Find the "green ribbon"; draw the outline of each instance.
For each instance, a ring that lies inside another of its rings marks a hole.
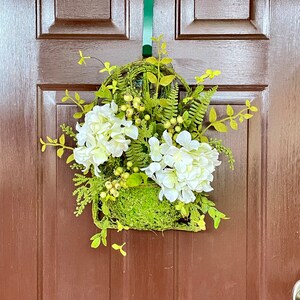
[[[152,56],[152,40],[153,20],[153,0],[144,0],[144,10],[143,29],[143,46],[142,51],[143,57],[148,57]]]

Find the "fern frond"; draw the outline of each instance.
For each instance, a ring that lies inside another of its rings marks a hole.
[[[217,90],[217,86],[216,86],[211,89],[201,94],[200,98],[194,99],[189,110],[189,114],[191,122],[191,130],[195,129],[196,126],[202,125],[203,120],[206,113],[211,100],[211,99]]]
[[[134,166],[136,166],[140,168],[145,167],[149,164],[150,157],[149,154],[150,151],[149,146],[148,139],[154,136],[156,123],[152,122],[148,127],[147,125],[147,121],[143,120],[139,129],[139,133],[138,138],[137,140],[133,140],[129,146],[129,148],[126,152],[126,156],[128,160],[132,162]]]
[[[126,158],[134,164],[132,165],[140,168],[145,167],[149,164],[149,154],[145,153],[144,144],[144,142],[139,139],[135,141],[134,142],[133,140],[129,147],[129,148],[126,152]]]
[[[94,200],[98,200],[100,192],[104,189],[105,180],[101,177],[88,177],[84,175],[80,174],[75,174],[73,180],[75,183],[74,185],[78,187],[74,190],[73,195],[76,196],[76,208],[74,214],[77,216],[81,215],[84,210],[86,206]]]
[[[116,81],[117,79],[119,89],[122,90],[126,89],[126,81],[121,72],[119,68],[117,68],[116,72],[115,70],[116,76]]]
[[[167,107],[163,110],[162,115],[162,121],[163,123],[167,121],[176,116],[177,116],[178,106],[178,96],[179,88],[177,82],[170,90],[170,92],[167,98]]]

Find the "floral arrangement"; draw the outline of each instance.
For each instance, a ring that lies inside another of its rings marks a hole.
[[[107,72],[109,76],[95,93],[95,100],[91,103],[86,103],[76,91],[73,97],[67,90],[62,102],[70,101],[75,103],[79,110],[73,117],[78,120],[75,129],[65,124],[60,125],[63,133],[57,140],[47,136],[47,140],[40,139],[43,151],[49,146],[57,147],[57,155],[60,159],[66,150],[71,152],[66,161],[76,171],[74,176],[76,203],[75,215],[79,216],[88,204],[92,204],[92,214],[95,225],[101,230],[91,238],[91,246],[96,249],[100,244],[107,245],[107,229],[126,230],[183,230],[197,232],[206,229],[205,217],[207,213],[212,219],[217,229],[221,220],[228,218],[224,213],[220,212],[209,198],[208,192],[212,191],[213,172],[221,163],[218,156],[222,153],[228,157],[229,166],[233,170],[234,160],[231,149],[223,145],[221,140],[212,139],[207,136],[209,128],[225,133],[230,128],[237,131],[239,124],[252,117],[257,108],[247,100],[245,108],[236,113],[231,105],[227,105],[227,117],[219,118],[215,109],[210,107],[207,121],[205,116],[212,98],[218,87],[205,90],[203,82],[221,74],[218,70],[206,70],[205,74],[196,77],[195,89],[191,88],[181,76],[175,72],[171,65],[172,59],[167,57],[166,42],[162,41],[163,37],[152,38],[157,44],[158,56],[131,63],[121,67],[111,66],[109,62],[102,63],[104,67],[100,72]],[[93,57],[84,56],[80,50],[79,65],[86,65],[86,60]],[[124,245],[112,244],[113,248],[125,256]],[[179,87],[183,88],[184,96],[179,98]],[[70,144],[66,146],[66,135]]]

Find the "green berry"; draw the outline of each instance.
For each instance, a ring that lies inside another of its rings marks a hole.
[[[118,191],[114,191],[113,194],[113,196],[117,198],[119,196],[119,192]]]
[[[106,182],[105,183],[105,187],[108,189],[106,190],[110,190],[112,187],[112,183],[108,181]]]
[[[131,108],[126,110],[126,115],[130,117],[131,116],[133,115],[133,109]]]
[[[140,103],[141,101],[139,97],[134,97],[133,101],[137,103]]]
[[[120,174],[124,173],[123,172],[123,168],[121,167],[119,167],[115,170]]]
[[[128,102],[132,101],[133,97],[132,96],[127,94],[128,95],[124,95],[124,100]]]
[[[137,125],[140,125],[141,123],[141,119],[137,118],[135,121],[136,126]]]
[[[171,123],[168,121],[164,124],[164,128],[169,129],[171,127]]]
[[[127,107],[126,105],[121,105],[121,109],[122,111],[126,111]]]
[[[139,168],[138,167],[134,167],[133,170],[133,172],[137,173],[138,171],[139,173]]]
[[[139,110],[141,112],[145,111],[145,107],[142,105],[140,105]]]
[[[133,107],[137,109],[139,109],[137,108],[141,105],[137,102],[133,102]]]
[[[130,161],[127,162],[127,167],[130,168],[133,166],[133,163]]]
[[[181,127],[180,126],[176,126],[175,129],[176,132],[180,132],[181,131]]]
[[[176,118],[172,118],[170,121],[171,124],[174,125],[178,122],[177,121]]]
[[[150,120],[150,114],[149,116],[148,114],[144,116],[144,118],[146,121]]]
[[[116,189],[115,188],[111,188],[110,191],[110,192],[113,196],[116,191]]]
[[[175,130],[172,128],[167,131],[172,135],[173,133],[174,135]]]
[[[122,174],[122,176],[125,180],[129,178],[130,174],[127,172],[126,172]]]
[[[177,122],[180,124],[184,123],[182,122],[184,121],[182,116],[178,116],[177,118]]]

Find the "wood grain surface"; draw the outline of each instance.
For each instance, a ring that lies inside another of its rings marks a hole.
[[[224,113],[227,102],[239,109],[248,98],[260,108],[259,112],[248,124],[244,123],[238,132],[231,132],[221,137],[226,145],[232,147],[237,162],[235,172],[230,171],[225,162],[217,169],[212,196],[219,208],[229,215],[231,219],[222,223],[217,232],[209,222],[207,232],[191,233],[169,231],[162,233],[130,231],[119,234],[112,230],[109,235],[109,243],[125,241],[128,255],[125,259],[109,247],[96,250],[91,249],[89,237],[96,232],[88,209],[79,219],[72,214],[75,207],[72,178],[73,172],[57,157],[53,148],[41,155],[38,138],[60,134],[58,125],[64,122],[73,122],[74,105],[60,101],[65,89],[80,92],[85,98],[90,99],[104,77],[97,62],[89,61],[86,67],[77,65],[79,51],[119,65],[142,58],[142,1],[134,0],[93,1],[43,0],[3,1],[0,13],[0,53],[2,60],[0,66],[0,205],[0,299],[9,300],[21,299],[70,300],[93,299],[158,300],[289,300],[294,283],[300,279],[300,204],[299,147],[300,110],[298,103],[300,91],[300,21],[300,2],[293,0],[240,0],[204,1],[180,0],[154,1],[154,35],[164,34],[175,69],[192,84],[195,77],[207,68],[220,69],[223,74],[208,83],[220,85],[212,103],[220,114]],[[209,135],[220,138],[213,130]]]

